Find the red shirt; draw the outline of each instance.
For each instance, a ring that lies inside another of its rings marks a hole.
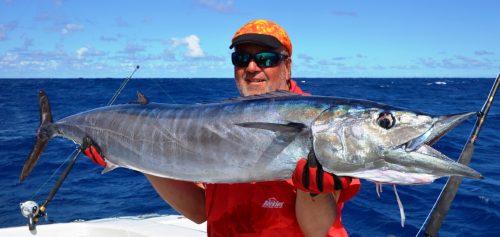
[[[268,237],[275,236],[304,236],[296,219],[295,210],[296,189],[291,180],[279,181],[259,182],[235,184],[206,184],[206,204],[207,226],[208,236],[239,236],[243,237],[256,236],[264,236]],[[348,235],[341,222],[341,213],[344,203],[356,195],[360,187],[359,179],[353,179],[351,185],[341,191],[339,199],[337,203],[337,217],[327,236],[338,236],[343,237]],[[295,81],[290,80],[291,84],[290,91],[296,93],[304,95],[310,95],[304,92],[297,85]]]

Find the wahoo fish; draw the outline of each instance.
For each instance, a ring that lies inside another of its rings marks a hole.
[[[339,98],[319,96],[303,96],[286,92],[274,92],[263,95],[237,98],[217,103],[186,105],[151,103],[143,99],[141,103],[106,106],[83,112],[53,122],[49,101],[45,92],[39,91],[40,125],[37,131],[35,144],[25,163],[20,178],[21,182],[29,175],[50,139],[54,137],[63,137],[81,145],[85,137],[89,137],[98,145],[105,160],[104,173],[117,167],[122,167],[153,175],[180,180],[209,183],[233,183],[290,179],[298,159],[314,155],[325,171],[341,176],[351,176],[379,183],[400,184],[422,184],[429,183],[442,176],[462,176],[482,180],[481,174],[469,167],[458,163],[431,147],[433,143],[462,122],[476,113],[472,112],[442,116],[435,116],[366,100]]]

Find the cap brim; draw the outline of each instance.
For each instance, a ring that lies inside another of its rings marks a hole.
[[[252,43],[267,46],[271,48],[275,49],[281,46],[283,46],[275,37],[267,35],[259,34],[242,34],[244,35],[237,36],[232,42],[232,43],[229,48],[231,49],[237,45],[248,43]]]

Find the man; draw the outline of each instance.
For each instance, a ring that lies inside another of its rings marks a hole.
[[[180,213],[198,224],[207,221],[208,236],[348,236],[340,219],[343,203],[353,197],[359,191],[359,180],[346,177],[338,177],[325,172],[323,176],[323,190],[316,183],[316,168],[310,167],[304,158],[298,162],[292,180],[236,184],[202,184],[168,179],[145,174],[160,196],[171,206]],[[248,23],[238,30],[234,36],[230,48],[234,48],[232,60],[236,85],[242,96],[258,95],[277,90],[283,90],[306,95],[291,78],[291,67],[292,45],[287,34],[279,25],[267,20],[256,20]],[[303,182],[305,176],[309,176],[310,183],[306,186]]]

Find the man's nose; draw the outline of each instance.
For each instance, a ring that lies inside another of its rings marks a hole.
[[[249,62],[249,63],[247,67],[246,68],[247,71],[252,72],[261,71],[261,69],[256,63],[253,59]]]

